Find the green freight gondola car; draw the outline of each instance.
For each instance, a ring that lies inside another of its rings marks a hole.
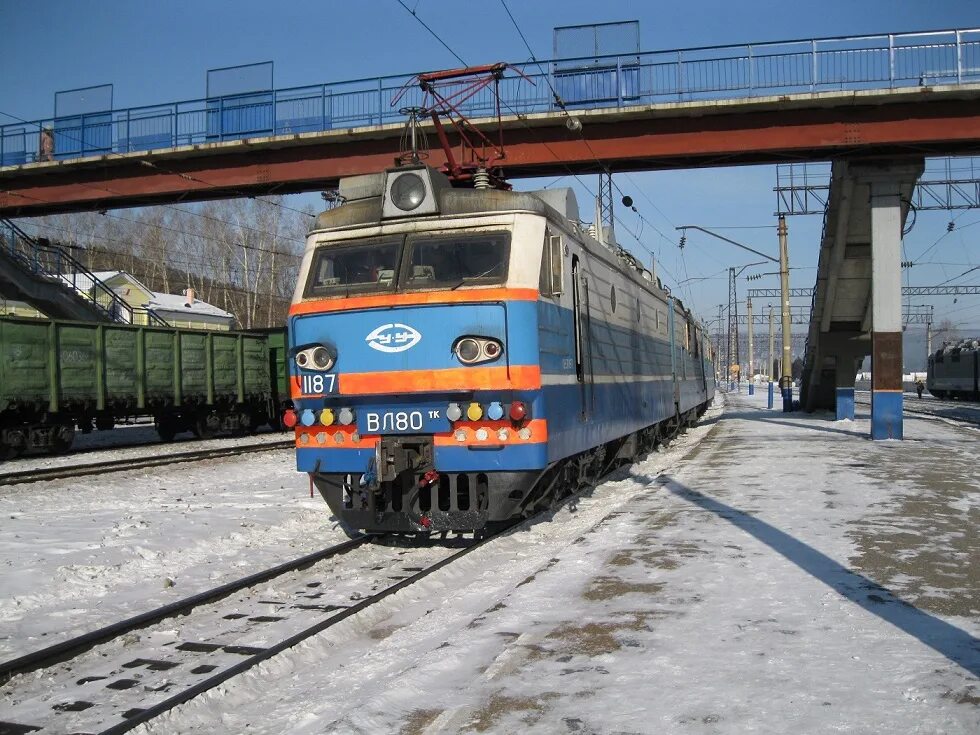
[[[247,433],[267,422],[276,426],[283,402],[288,399],[283,330],[267,330],[263,333],[206,331],[124,325],[2,318],[0,322],[0,454],[14,455],[30,448],[61,452],[70,447],[76,428],[110,429],[121,416],[153,416],[160,438],[169,442],[179,431],[191,431],[204,438],[220,432]]]

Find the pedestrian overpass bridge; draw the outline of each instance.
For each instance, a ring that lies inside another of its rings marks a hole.
[[[820,39],[659,51],[519,64],[499,82],[506,157],[501,166],[509,177],[744,164],[859,157],[945,155],[977,151],[980,134],[980,28],[945,31]],[[134,108],[102,110],[0,127],[0,218],[168,202],[305,191],[334,187],[340,177],[388,168],[398,152],[404,117],[398,109],[420,103],[422,93],[407,75],[250,92]],[[461,108],[472,120],[487,122],[495,107],[491,94],[479,94]],[[442,151],[432,150],[430,162],[442,164]]]

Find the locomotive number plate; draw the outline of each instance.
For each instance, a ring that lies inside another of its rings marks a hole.
[[[362,434],[432,434],[450,431],[450,423],[445,414],[446,403],[438,403],[396,408],[364,406],[357,410],[357,421],[358,431]]]
[[[337,380],[336,374],[327,374],[319,373],[311,374],[307,373],[301,375],[301,391],[303,395],[316,395],[331,394],[335,392]]]

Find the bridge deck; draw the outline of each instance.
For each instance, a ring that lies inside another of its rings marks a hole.
[[[603,164],[617,171],[823,159],[841,155],[890,156],[975,152],[980,141],[980,83],[934,87],[811,93],[740,99],[661,103],[622,108],[574,111],[584,124],[581,133],[569,131],[563,111],[505,117],[506,174],[512,177],[594,172]],[[392,124],[198,144],[157,151],[103,154],[76,159],[23,164],[0,169],[0,216],[9,217],[231,196],[299,192],[335,186],[340,177],[380,170],[393,164],[403,126]],[[442,163],[442,153],[434,149],[430,162]]]

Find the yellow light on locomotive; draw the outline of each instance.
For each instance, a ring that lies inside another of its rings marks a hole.
[[[320,414],[320,423],[325,426],[329,426],[333,424],[335,419],[333,411],[329,408],[325,408]]]
[[[477,421],[481,419],[483,415],[483,410],[479,403],[475,402],[471,402],[467,408],[466,414],[468,419],[471,421]]]

